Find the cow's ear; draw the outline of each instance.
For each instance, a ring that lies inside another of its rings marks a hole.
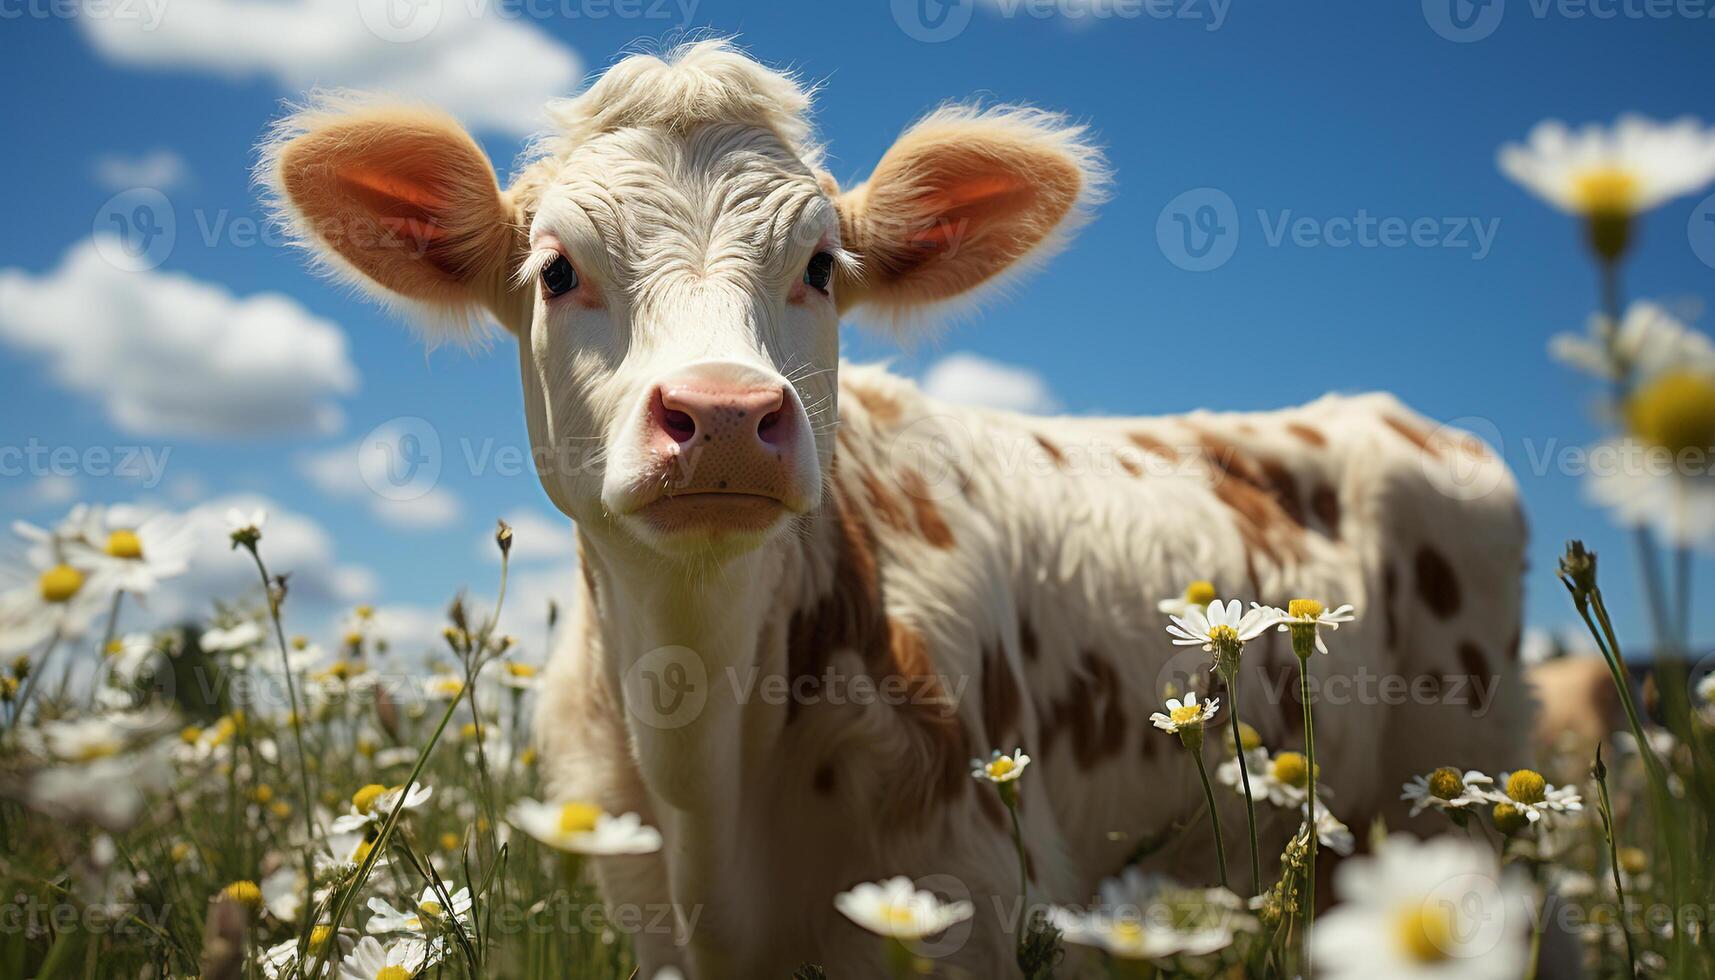
[[[936,111],[901,135],[877,166],[869,180],[837,197],[844,246],[858,257],[860,268],[837,283],[842,307],[864,306],[896,322],[947,301],[967,297],[1051,256],[1088,217],[1089,208],[1100,199],[1108,177],[1104,162],[1083,127],[1071,125],[1061,116],[1029,108],[949,106]]]
[[[474,140],[449,116],[423,107],[368,104],[355,101],[322,101],[283,119],[264,148],[258,176],[273,192],[275,212],[295,241],[311,250],[323,265],[388,302],[402,301],[447,331],[467,331],[485,310],[508,322],[509,275],[520,257],[525,235],[518,210],[500,189],[490,162]]]

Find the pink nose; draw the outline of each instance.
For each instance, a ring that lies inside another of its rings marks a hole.
[[[786,494],[795,442],[797,404],[779,383],[738,385],[707,378],[693,377],[662,382],[651,400],[649,443],[655,450],[676,455],[670,493],[709,491],[747,493],[779,498]]]

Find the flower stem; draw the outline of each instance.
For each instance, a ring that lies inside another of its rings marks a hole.
[[[25,681],[9,723],[9,728],[15,727],[26,711],[39,679],[45,671],[48,664],[64,638],[64,629],[57,629],[46,644],[42,653],[36,660]]]
[[[1261,892],[1260,855],[1254,805],[1245,752],[1240,730],[1237,676],[1238,672],[1236,668],[1227,673],[1226,680],[1231,706],[1229,715],[1235,750],[1237,754],[1243,791],[1245,798],[1250,847],[1250,854],[1253,877],[1253,894]]]
[[[1306,897],[1303,936],[1303,953],[1306,976],[1311,974],[1310,937],[1315,915],[1316,867],[1319,842],[1316,813],[1317,799],[1317,772],[1307,656],[1299,657],[1300,695],[1303,716],[1304,742],[1308,775],[1308,845],[1309,861],[1306,873]]]
[[[316,805],[302,733],[302,721],[279,604],[275,599],[267,569],[255,542],[246,546],[252,557],[262,582],[265,601],[269,610],[279,650],[289,696],[290,720],[299,761],[299,771],[303,796],[303,812],[306,834],[306,846],[317,839],[313,813]],[[314,884],[313,864],[306,848],[305,857],[307,890],[313,890]],[[310,897],[306,894],[306,908]]]
[[[1606,771],[1601,760],[1601,746],[1598,745],[1593,776],[1598,788],[1599,811],[1609,852],[1610,866],[1617,897],[1619,923],[1625,942],[1628,958],[1628,977],[1637,977],[1638,959],[1631,930],[1627,918],[1626,896],[1618,857],[1617,836],[1606,778]]]
[[[1199,750],[1190,752],[1196,764],[1203,787],[1213,829],[1220,883],[1223,888],[1229,887],[1227,864],[1222,831],[1217,807],[1205,763]]]
[[[1026,915],[1028,907],[1028,880],[1026,855],[1023,843],[1016,794],[1002,793],[1011,819],[1013,837],[1019,865],[1020,899],[1015,928],[1015,945],[1024,941]]]

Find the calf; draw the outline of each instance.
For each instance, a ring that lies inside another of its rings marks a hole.
[[[1214,878],[1195,769],[1176,740],[1150,727],[1168,683],[1210,685],[1204,653],[1170,646],[1155,602],[1205,578],[1229,595],[1280,605],[1300,594],[1355,604],[1362,614],[1317,661],[1321,761],[1335,811],[1360,830],[1376,815],[1401,823],[1398,788],[1413,772],[1512,763],[1528,727],[1514,668],[1524,531],[1505,466],[1469,437],[1449,437],[1387,396],[1330,397],[1287,412],[1152,419],[1043,419],[938,404],[887,372],[838,361],[839,315],[861,307],[894,324],[979,292],[1053,252],[1101,195],[1105,170],[1082,130],[1051,114],[1017,107],[940,109],[902,134],[866,183],[842,192],[821,166],[802,88],[715,40],[622,60],[579,97],[553,107],[554,127],[506,191],[473,141],[441,114],[356,101],[315,105],[285,121],[263,164],[286,219],[319,258],[384,296],[423,308],[453,333],[486,313],[516,336],[529,426],[543,489],[577,523],[584,583],[576,624],[552,664],[537,720],[549,795],[639,813],[665,835],[659,855],[601,860],[595,870],[609,902],[695,911],[695,927],[637,937],[643,974],[674,964],[694,978],[783,977],[805,960],[850,977],[880,972],[879,943],[836,914],[832,896],[857,882],[901,873],[976,904],[977,914],[935,950],[977,977],[1009,973],[1017,879],[1009,822],[994,790],[970,778],[970,759],[1022,745],[1034,758],[1021,783],[1030,901],[1081,902],[1132,856],[1200,883]],[[1244,657],[1243,714],[1275,748],[1295,744],[1300,716],[1290,650],[1272,633]],[[1269,814],[1264,847],[1277,849],[1294,820]],[[1232,834],[1239,889],[1250,888],[1240,832]]]

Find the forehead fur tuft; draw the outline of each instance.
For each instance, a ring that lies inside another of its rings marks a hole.
[[[542,189],[552,182],[566,158],[579,145],[601,134],[627,128],[652,128],[680,134],[707,123],[749,124],[771,130],[812,169],[821,169],[822,148],[814,141],[809,115],[812,92],[790,74],[765,67],[740,51],[729,39],[716,38],[684,43],[659,54],[633,54],[612,65],[579,96],[549,104],[554,129],[537,140],[526,154],[528,160],[513,186],[513,194],[530,211]]]

